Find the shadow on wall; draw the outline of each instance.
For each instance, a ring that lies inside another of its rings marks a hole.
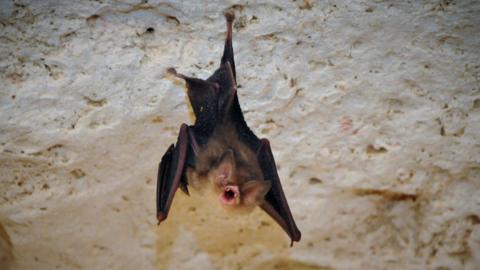
[[[233,214],[224,209],[214,200],[205,199],[211,195],[205,190],[192,190],[189,197],[178,191],[169,215],[168,219],[159,226],[157,232],[157,249],[158,269],[167,269],[175,266],[180,268],[188,266],[182,264],[182,260],[192,262],[192,257],[198,256],[207,261],[206,265],[196,265],[200,268],[207,267],[222,268],[233,265],[241,261],[248,261],[256,257],[260,254],[267,254],[273,257],[272,265],[289,265],[280,262],[282,258],[288,258],[290,240],[280,227],[265,213],[258,207],[250,214]],[[299,267],[294,269],[311,269]]]

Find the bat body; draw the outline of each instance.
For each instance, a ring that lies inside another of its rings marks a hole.
[[[292,242],[300,240],[301,234],[296,225],[291,213],[280,183],[274,159],[267,139],[259,139],[250,129],[245,122],[238,99],[237,92],[235,67],[232,44],[232,25],[234,18],[233,12],[226,12],[225,16],[227,21],[227,34],[224,51],[219,68],[206,80],[186,76],[178,73],[172,67],[167,71],[186,82],[189,100],[196,118],[194,125],[182,124],[176,144],[172,144],[162,158],[159,168],[157,182],[157,218],[159,222],[166,220],[175,192],[179,188],[188,195],[188,185],[195,182],[207,182],[212,185],[218,197],[218,202],[227,208],[236,209],[250,209],[258,205],[276,221],[290,237]]]

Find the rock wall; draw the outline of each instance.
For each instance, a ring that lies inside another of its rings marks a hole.
[[[29,269],[480,269],[480,2],[476,1],[237,1],[178,2],[150,1],[4,1],[0,3],[0,269]],[[303,234],[302,241],[290,249],[288,238],[269,217],[258,209],[249,215],[234,216],[204,202],[205,194],[193,191],[190,199],[178,192],[168,220],[157,228],[155,217],[155,188],[157,164],[169,144],[174,142],[181,122],[191,123],[183,84],[165,75],[166,67],[176,67],[180,72],[206,78],[217,66],[222,52],[225,27],[222,11],[230,6],[236,10],[234,37],[240,102],[250,127],[260,136],[270,138],[289,205]]]

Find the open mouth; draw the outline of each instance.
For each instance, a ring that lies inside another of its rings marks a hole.
[[[220,200],[223,204],[230,205],[231,205],[236,203],[236,199],[239,195],[239,191],[237,186],[226,186],[223,193],[220,196]]]
[[[227,190],[229,191],[225,191],[224,194],[225,199],[230,200],[234,199],[235,197],[235,193],[231,190]]]

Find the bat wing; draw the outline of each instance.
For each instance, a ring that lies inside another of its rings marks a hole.
[[[269,143],[268,139],[262,139],[260,142],[260,147],[257,152],[257,158],[264,175],[264,178],[271,181],[271,188],[265,196],[264,202],[260,205],[262,209],[272,217],[283,229],[287,233],[291,239],[291,245],[295,241],[300,241],[301,237],[301,233],[297,227],[290,210],[281,185],[274,159]]]
[[[176,144],[171,145],[163,156],[160,162],[157,179],[157,191],[156,195],[157,217],[159,223],[166,219],[174,196],[176,191],[179,186],[184,192],[188,194],[187,184],[184,173],[190,151],[191,144],[194,139],[189,133],[189,128],[186,124],[182,124]]]

